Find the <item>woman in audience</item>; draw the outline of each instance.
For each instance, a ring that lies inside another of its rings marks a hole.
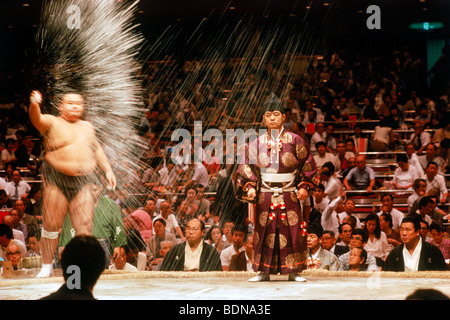
[[[389,244],[385,233],[381,231],[380,223],[379,218],[377,214],[370,214],[365,221],[364,230],[366,230],[368,234],[368,240],[364,248],[369,254],[376,258],[377,264],[379,267],[383,267],[384,261],[392,248]]]

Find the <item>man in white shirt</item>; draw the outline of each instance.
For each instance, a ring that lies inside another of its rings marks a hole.
[[[393,225],[391,229],[398,230],[401,224],[401,222],[405,215],[400,211],[394,208],[394,198],[392,194],[384,194],[381,199],[382,203],[382,210],[376,214],[380,216],[384,213],[389,214],[392,218]]]
[[[413,185],[415,180],[420,177],[420,172],[412,165],[408,163],[408,157],[404,154],[399,154],[396,158],[398,164],[398,168],[394,171],[394,175],[392,183],[396,189],[401,190],[401,189],[408,190],[412,190]]]
[[[253,234],[249,231],[245,236],[245,240],[243,245],[244,249],[232,256],[230,262],[228,271],[244,271],[253,272]]]
[[[320,184],[314,189],[313,193],[314,207],[316,209],[322,214],[328,206],[329,202],[329,200],[324,194],[325,187],[321,184]]]
[[[223,250],[220,254],[220,258],[222,266],[223,271],[228,271],[232,256],[245,250],[244,243],[244,238],[246,234],[246,227],[242,225],[235,225],[232,230],[232,245]]]
[[[327,151],[325,143],[326,142],[320,141],[315,144],[317,152],[314,156],[314,159],[316,163],[317,168],[321,168],[326,162],[332,162],[335,167],[338,165],[338,161],[335,156],[331,153]]]
[[[436,156],[437,152],[437,148],[433,143],[429,143],[426,147],[425,152],[425,154],[418,157],[419,161],[421,165],[424,170],[430,162],[435,162],[438,166],[438,172],[440,172],[440,168],[444,165],[444,160],[440,157]]]
[[[414,144],[408,143],[405,150],[408,158],[408,163],[413,166],[415,167],[415,168],[418,172],[420,177],[424,175],[424,172],[422,167],[419,161],[418,155],[414,152],[416,152]]]
[[[356,218],[356,222],[355,229],[359,229],[363,227],[362,226],[360,219],[354,215],[355,209],[356,209],[355,202],[351,199],[347,199],[344,204],[344,212],[342,212],[338,214],[340,223],[342,223],[347,216],[353,216]]]
[[[209,179],[208,172],[205,166],[201,163],[193,163],[188,166],[192,169],[190,170],[194,169],[194,171],[191,179],[185,184],[185,188],[195,183],[200,184],[207,188],[209,187]]]
[[[115,270],[134,271],[138,271],[138,269],[134,266],[129,263],[126,262],[127,256],[123,247],[121,247],[118,252],[115,253],[112,259],[113,263],[109,267],[110,270]]]
[[[326,210],[322,213],[321,222],[322,227],[324,230],[328,230],[333,231],[337,238],[339,232],[338,228],[341,222],[340,221],[337,213],[341,213],[345,210],[342,204],[342,200],[339,196],[332,201],[329,204]]]
[[[411,136],[410,140],[407,142],[413,144],[418,154],[422,154],[422,153],[425,148],[431,141],[431,136],[428,132],[424,132],[423,126],[420,122],[416,122],[414,125],[414,132]]]
[[[326,137],[327,135],[325,131],[325,126],[323,122],[318,122],[317,124],[316,122],[316,127],[315,132],[312,136],[310,142],[310,150],[313,156],[315,156],[318,152],[316,149],[316,143],[321,142],[319,141],[325,142]]]
[[[343,186],[341,182],[335,175],[335,166],[331,162],[327,162],[322,166],[321,173],[321,177],[320,175],[321,182],[324,186],[324,196],[331,200],[343,194]]]
[[[411,210],[415,202],[415,201],[425,194],[426,187],[427,185],[425,180],[419,178],[414,181],[413,187],[414,193],[410,196],[407,198],[408,209],[409,214]]]
[[[448,196],[448,191],[446,186],[445,179],[442,175],[437,174],[438,172],[438,165],[434,162],[429,162],[425,170],[426,174],[422,177],[426,182],[427,185],[425,193],[434,188],[435,188],[439,190],[440,194],[440,203],[444,204],[445,203]]]
[[[6,185],[5,190],[7,193],[8,197],[14,201],[21,199],[23,195],[28,193],[31,189],[30,185],[27,183],[21,180],[20,171],[15,169],[12,173],[12,181],[8,182]]]

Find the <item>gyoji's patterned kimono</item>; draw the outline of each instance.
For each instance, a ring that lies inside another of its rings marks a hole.
[[[287,274],[299,272],[305,268],[306,258],[306,224],[295,189],[288,192],[283,191],[278,194],[265,190],[261,183],[261,174],[268,173],[295,173],[294,188],[307,187],[312,188],[319,183],[318,175],[315,162],[309,150],[309,146],[299,135],[283,130],[275,146],[272,140],[269,150],[267,146],[271,136],[267,133],[261,136],[249,145],[245,152],[245,159],[238,169],[238,182],[243,186],[244,192],[250,185],[258,190],[262,189],[257,195],[255,215],[254,244],[254,270],[269,274]],[[249,161],[256,158],[258,161]]]

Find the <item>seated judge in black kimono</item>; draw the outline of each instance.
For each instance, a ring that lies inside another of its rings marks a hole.
[[[217,250],[207,243],[202,240],[205,232],[205,225],[203,221],[196,219],[192,219],[187,224],[185,231],[186,241],[175,246],[168,252],[163,261],[160,270],[161,271],[222,271],[222,266],[220,260],[220,256]]]
[[[439,248],[431,243],[424,241],[419,234],[421,217],[417,214],[413,214],[404,218],[399,229],[402,242],[402,244],[394,248],[387,257],[384,266],[383,271],[444,271],[448,270],[445,260]]]

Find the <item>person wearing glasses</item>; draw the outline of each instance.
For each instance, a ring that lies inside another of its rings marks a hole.
[[[174,247],[168,252],[164,258],[159,271],[198,271],[202,272],[207,271],[222,271],[222,267],[218,251],[211,245],[203,241],[203,237],[205,233],[205,225],[203,221],[195,218],[188,222],[185,229],[186,237],[186,241],[179,244]]]
[[[11,261],[13,270],[17,270],[20,269],[20,263],[22,259],[22,253],[18,245],[17,245],[13,243],[7,247],[5,257],[6,255],[6,261]]]
[[[363,248],[367,244],[368,240],[368,234],[365,230],[361,229],[354,229],[350,238],[350,245],[349,243],[350,250],[346,253],[342,254],[339,258],[340,267],[339,271],[350,271],[349,257],[350,258],[351,249],[356,248]],[[367,271],[377,271],[378,267],[375,258],[369,254],[368,254],[366,259]]]

